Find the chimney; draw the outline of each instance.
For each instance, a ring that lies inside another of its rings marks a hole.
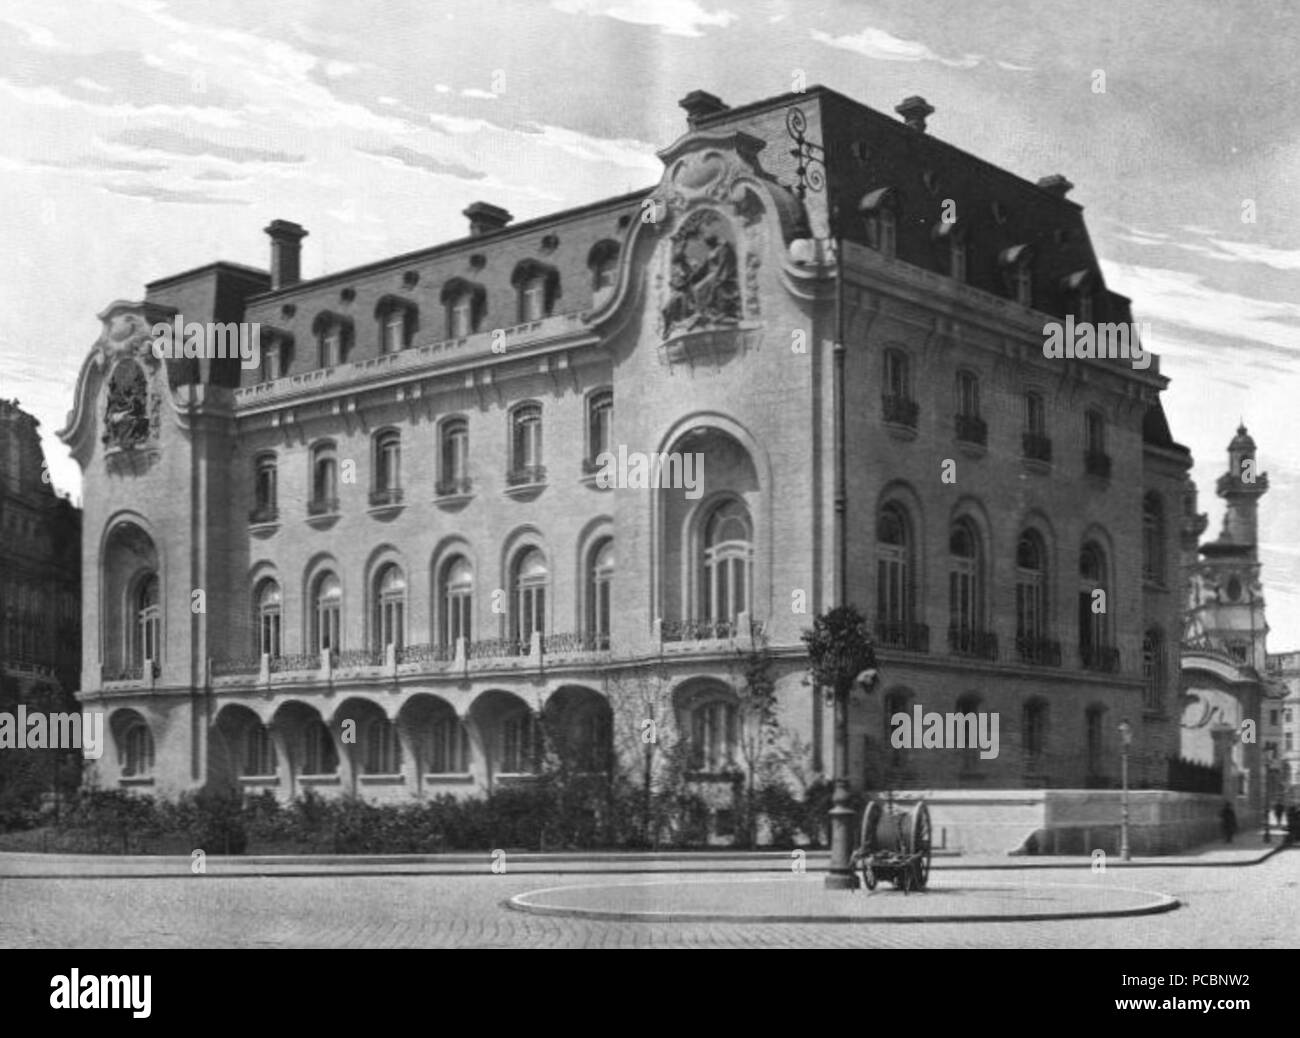
[[[911,96],[896,106],[895,110],[903,119],[908,126],[920,132],[926,132],[926,118],[936,110],[920,96]]]
[[[689,126],[693,129],[703,120],[712,115],[728,110],[729,106],[716,96],[705,91],[697,90],[691,92],[679,101],[679,105],[687,112]]]
[[[271,286],[273,291],[291,286],[300,282],[300,263],[301,239],[307,236],[308,232],[297,223],[276,219],[263,230],[271,239]]]
[[[1059,198],[1063,198],[1074,186],[1064,175],[1054,174],[1040,178],[1036,183],[1039,188]]]
[[[513,217],[506,209],[484,202],[480,201],[471,204],[462,214],[470,220],[470,237],[478,237],[502,229],[510,223]]]

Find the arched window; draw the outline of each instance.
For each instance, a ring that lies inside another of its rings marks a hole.
[[[372,497],[381,500],[372,500],[372,503],[387,503],[400,498],[401,476],[401,439],[399,430],[389,429],[378,433],[374,439],[374,483]]]
[[[155,758],[154,743],[150,729],[141,718],[129,723],[123,734],[119,760],[122,777],[142,777],[150,775],[154,768]]]
[[[1101,412],[1089,409],[1085,414],[1085,470],[1088,474],[1106,477],[1110,475],[1110,457],[1106,452],[1105,419]]]
[[[280,586],[275,580],[267,579],[260,583],[257,596],[256,639],[257,653],[270,656],[273,660],[281,655],[282,596]]]
[[[910,375],[910,364],[908,356],[903,350],[890,348],[883,352],[883,375],[882,404],[884,421],[915,430],[919,414],[919,404],[913,399]]]
[[[464,418],[455,418],[444,422],[441,428],[440,477],[436,490],[440,497],[466,493],[470,490],[468,424]]]
[[[1081,550],[1079,568],[1078,623],[1079,651],[1082,664],[1086,669],[1113,670],[1110,660],[1108,615],[1109,599],[1107,588],[1107,572],[1105,556],[1100,547],[1089,541]]]
[[[1044,400],[1040,393],[1031,391],[1024,394],[1024,428],[1022,436],[1022,453],[1025,458],[1045,462],[1051,462],[1051,442],[1047,432]]]
[[[258,455],[255,464],[255,487],[253,521],[269,521],[275,519],[277,512],[277,463],[275,455],[271,454]]]
[[[1041,756],[1045,752],[1048,713],[1047,704],[1041,699],[1033,698],[1024,703],[1022,719],[1023,730],[1022,735],[1025,758],[1031,761]]]
[[[1161,586],[1164,581],[1164,528],[1163,505],[1158,495],[1150,493],[1144,496],[1143,505],[1143,580]]]
[[[401,745],[396,725],[384,717],[372,721],[367,725],[365,733],[365,751],[363,757],[363,773],[370,775],[393,775],[401,773],[402,763]]]
[[[591,649],[608,650],[610,643],[611,591],[614,568],[613,538],[606,538],[598,543],[592,552],[589,570],[587,631]]]
[[[1144,708],[1149,711],[1157,712],[1162,711],[1165,680],[1165,655],[1163,634],[1157,627],[1146,630],[1143,641]]]
[[[308,509],[309,514],[321,514],[338,511],[338,475],[336,451],[333,443],[326,442],[314,445],[311,452],[311,498]]]
[[[342,593],[341,584],[335,573],[327,571],[316,578],[312,595],[311,644],[313,651],[318,652],[328,650],[337,654],[341,647],[341,615]]]
[[[304,726],[301,736],[301,769],[304,776],[331,775],[337,773],[339,760],[336,747],[329,731],[323,721],[316,719]]]
[[[512,600],[514,608],[511,620],[511,637],[518,644],[520,653],[527,653],[533,632],[545,633],[546,592],[549,581],[549,572],[544,555],[538,548],[529,548],[519,553],[516,558],[512,576],[513,589]]]
[[[313,330],[318,340],[319,366],[323,368],[332,368],[345,362],[351,343],[352,320],[336,313],[323,312],[313,321]]]
[[[274,776],[277,772],[277,756],[271,733],[265,725],[255,722],[247,724],[243,732],[243,749],[240,771],[241,777],[259,777]]]
[[[425,768],[427,774],[463,774],[469,771],[469,739],[467,730],[459,718],[449,708],[435,718],[427,730],[427,741],[425,747]]]
[[[984,597],[980,542],[977,532],[968,520],[959,520],[953,527],[950,534],[950,569],[949,578],[950,628],[950,646],[955,653],[970,655],[984,655]]]
[[[502,736],[500,772],[507,774],[525,774],[534,772],[536,753],[534,714],[526,708],[521,708],[506,716],[502,723]]]
[[[136,622],[131,664],[135,667],[143,667],[146,661],[159,662],[161,658],[161,618],[159,581],[155,573],[146,573],[139,579],[134,596],[134,606]]]
[[[410,301],[396,296],[384,296],[376,305],[375,316],[379,324],[381,354],[395,353],[409,347],[418,322],[418,307]]]
[[[980,391],[978,375],[970,371],[962,370],[957,373],[955,389],[956,401],[955,430],[957,439],[981,445],[987,443],[987,427],[980,415]]]
[[[1020,535],[1016,552],[1016,624],[1017,652],[1021,661],[1033,663],[1060,662],[1048,659],[1049,651],[1047,644],[1046,552],[1041,537],[1034,530],[1026,530]]]
[[[592,284],[593,292],[600,292],[613,288],[616,282],[618,269],[619,246],[617,242],[607,239],[599,242],[594,246],[589,254],[588,263],[592,273]]]
[[[508,481],[512,483],[540,482],[544,477],[545,471],[542,465],[542,416],[540,404],[526,404],[515,409],[511,416],[511,461]]]
[[[877,520],[876,536],[878,636],[883,643],[891,646],[908,647],[909,627],[912,621],[913,594],[911,573],[912,561],[912,546],[907,516],[900,506],[890,502],[882,508]]]
[[[516,267],[511,280],[518,293],[518,314],[520,323],[540,320],[552,313],[554,302],[559,292],[559,274],[555,269],[533,260],[525,260]]]
[[[718,773],[732,770],[736,765],[738,740],[737,721],[737,708],[734,700],[715,697],[695,704],[690,712],[691,764],[693,770],[709,773]]]
[[[752,581],[752,530],[747,510],[740,500],[730,499],[716,507],[704,525],[700,610],[700,618],[714,625],[733,625],[741,613],[749,612]]]
[[[385,647],[392,645],[399,651],[405,643],[405,608],[407,585],[401,569],[394,563],[384,567],[377,576],[375,586],[375,608],[374,629],[376,637],[375,649],[382,651]]]
[[[590,396],[588,402],[588,434],[587,451],[588,469],[594,469],[597,465],[596,460],[603,452],[613,452],[612,429],[613,393],[609,390],[603,390]]]
[[[442,646],[450,648],[454,647],[458,638],[471,639],[471,627],[473,584],[473,570],[465,556],[456,555],[447,560],[442,566],[441,585],[441,619],[440,632]]]

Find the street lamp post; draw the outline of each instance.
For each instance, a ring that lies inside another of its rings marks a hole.
[[[1128,756],[1132,738],[1132,728],[1126,718],[1119,724],[1118,729],[1121,739],[1122,756],[1121,760],[1122,778],[1122,795],[1121,856],[1124,861],[1130,861],[1129,826],[1128,776]]]
[[[833,782],[832,805],[830,812],[831,830],[831,851],[829,867],[824,883],[827,889],[858,889],[859,880],[851,865],[851,827],[853,815],[848,771],[849,731],[848,715],[851,690],[856,685],[869,692],[874,686],[878,675],[874,668],[863,672],[840,688],[834,689],[834,715]]]

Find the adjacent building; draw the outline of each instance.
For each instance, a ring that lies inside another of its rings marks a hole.
[[[143,300],[113,302],[81,374],[64,438],[85,473],[83,704],[107,710],[116,750],[98,762],[98,781],[168,794],[216,783],[292,797],[308,789],[386,799],[483,792],[532,774],[543,721],[589,771],[606,767],[624,732],[651,719],[687,747],[691,782],[716,791],[715,831],[724,834],[741,721],[735,696],[739,654],[764,641],[771,649],[782,723],[816,774],[829,763],[829,711],[808,677],[801,636],[814,614],[847,600],[869,613],[879,642],[881,685],[853,702],[851,772],[868,789],[1114,787],[1120,779],[1120,722],[1131,726],[1130,782],[1158,787],[1179,747],[1178,637],[1185,608],[1177,523],[1191,457],[1169,434],[1158,358],[1045,356],[1045,327],[1065,320],[1129,331],[1130,301],[1107,288],[1066,178],[1022,179],[932,136],[923,99],[907,98],[895,119],[821,87],[732,108],[703,91],[686,96],[684,134],[660,152],[665,172],[653,188],[522,223],[487,202],[470,206],[465,238],[301,281],[302,226],[272,221],[269,272],[221,262],[149,282]],[[893,748],[889,718],[913,710],[998,714],[1001,750]],[[242,324],[259,331],[256,368],[231,355],[156,357],[154,327],[179,321],[206,324],[227,347]],[[622,477],[607,487],[609,453]]]

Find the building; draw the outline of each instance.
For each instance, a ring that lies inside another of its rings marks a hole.
[[[38,434],[39,422],[20,408],[17,401],[0,400],[0,618],[0,671],[15,681],[21,696],[39,682],[72,694],[80,680],[80,512],[66,499],[56,494],[50,480]]]
[[[1274,803],[1280,787],[1278,773],[1284,728],[1279,717],[1283,688],[1270,678],[1266,640],[1268,631],[1257,542],[1259,501],[1268,489],[1268,476],[1258,469],[1255,443],[1242,424],[1228,447],[1228,468],[1216,483],[1216,494],[1226,502],[1222,529],[1217,539],[1200,544],[1189,574],[1189,600],[1182,641],[1183,700],[1181,754],[1186,759],[1221,769],[1224,797],[1234,801],[1239,818],[1259,819],[1264,805]],[[1196,514],[1196,490],[1190,483],[1184,501],[1185,531],[1193,544],[1206,527],[1205,517]]]
[[[1285,697],[1281,703],[1270,701],[1267,705],[1270,717],[1270,731],[1278,733],[1274,736],[1276,753],[1269,753],[1269,747],[1265,744],[1266,766],[1272,770],[1269,803],[1283,802],[1287,807],[1300,803],[1300,723],[1300,652],[1293,651],[1268,655],[1267,660],[1267,676],[1274,685],[1280,685],[1285,691]]]
[[[1046,356],[1045,325],[1068,319],[1129,329],[1129,300],[1107,289],[1066,178],[1021,179],[930,135],[928,104],[909,97],[891,118],[822,87],[733,108],[701,90],[685,97],[686,132],[661,152],[665,173],[653,188],[519,224],[493,204],[471,205],[466,238],[302,282],[302,226],[272,222],[270,273],[220,262],[148,283],[143,301],[112,303],[82,373],[64,438],[86,474],[83,702],[108,709],[117,751],[99,761],[100,782],[170,793],[216,782],[290,797],[310,788],[393,800],[527,780],[540,719],[551,720],[594,768],[648,708],[625,688],[652,665],[665,687],[658,723],[689,746],[691,781],[716,793],[715,831],[725,832],[737,737],[736,653],[764,639],[772,650],[782,725],[807,745],[814,773],[829,762],[828,707],[808,682],[801,634],[816,613],[848,600],[873,616],[883,682],[853,703],[851,769],[857,785],[987,790],[1118,785],[1121,720],[1133,727],[1132,783],[1159,786],[1178,747],[1176,642],[1183,606],[1174,521],[1191,457],[1167,430],[1158,361]],[[999,715],[1001,751],[893,749],[889,717],[914,708]],[[176,320],[259,327],[259,367],[225,356],[156,358],[151,329]],[[663,458],[672,488],[638,486],[635,459]],[[603,451],[627,460],[625,486],[602,487]]]

